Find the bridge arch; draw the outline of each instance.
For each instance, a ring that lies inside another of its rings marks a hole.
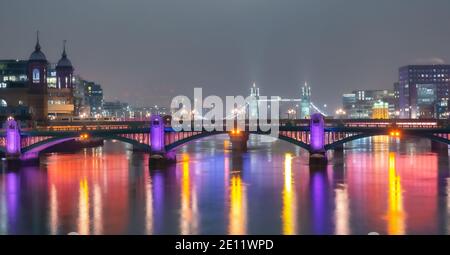
[[[70,136],[57,137],[53,137],[39,142],[23,148],[21,152],[25,154],[28,153],[39,153],[46,149],[50,148],[57,145],[68,141],[77,139],[80,136],[68,135]],[[146,144],[139,143],[138,141],[124,137],[116,135],[92,135],[91,138],[97,138],[105,140],[117,140],[132,145],[136,148],[141,150],[150,151],[150,146]]]
[[[193,141],[202,139],[207,137],[212,136],[223,134],[227,134],[227,132],[225,131],[213,131],[211,132],[202,132],[196,135],[191,136],[184,139],[179,140],[175,142],[165,146],[166,151],[172,151],[177,149],[182,146],[187,144]]]
[[[166,151],[172,151],[177,149],[182,146],[187,144],[193,141],[202,139],[207,137],[224,134],[228,134],[228,132],[226,131],[214,131],[212,132],[203,132],[199,134],[188,137],[189,138],[182,139],[166,146]],[[280,140],[287,142],[300,147],[304,149],[309,151],[310,150],[310,146],[309,145],[305,143],[286,136],[279,135],[277,138]],[[248,132],[253,135],[259,135],[268,136],[270,135],[266,133],[256,132]]]
[[[361,134],[357,134],[332,143],[325,146],[326,151],[327,150],[332,150],[337,148],[347,143],[358,140],[371,137],[380,136],[389,136],[385,133],[363,133]],[[427,133],[423,134],[405,133],[404,136],[409,137],[425,138],[435,142],[444,143],[442,144],[450,145],[450,140],[442,137],[436,136],[437,135]]]
[[[309,145],[305,143],[291,138],[286,136],[279,135],[278,138],[279,139],[295,145],[300,147],[308,151],[310,151],[310,145]]]

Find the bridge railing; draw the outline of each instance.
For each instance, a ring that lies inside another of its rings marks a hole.
[[[360,128],[386,128],[393,127],[405,129],[420,128],[424,129],[441,128],[445,128],[449,127],[449,120],[431,120],[409,119],[375,120],[363,119],[364,120],[348,119],[325,119],[326,127],[337,127]],[[93,122],[87,123],[72,123],[54,123],[51,125],[46,127],[28,128],[23,128],[22,131],[67,131],[100,130],[114,130],[138,128],[150,128],[150,123],[142,122],[101,122],[97,123]],[[308,119],[280,119],[278,122],[279,127],[289,127],[308,128],[310,120]],[[245,127],[247,130],[254,129],[258,126],[266,129],[272,126],[271,122],[266,120],[260,120],[256,125],[253,121],[245,120]],[[191,129],[202,130],[209,129],[215,126],[215,124],[209,125],[201,120],[199,121],[191,121]],[[218,120],[217,122],[222,124],[223,130],[227,130],[225,128],[228,120]],[[171,121],[165,121],[166,128],[171,128]],[[5,132],[2,125],[0,132]],[[270,123],[268,124],[261,124],[263,123]]]

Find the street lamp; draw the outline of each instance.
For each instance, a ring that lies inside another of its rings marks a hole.
[[[336,115],[338,118],[342,118],[347,114],[343,109],[339,108],[340,109],[336,110]]]
[[[291,119],[291,117],[289,116],[293,115],[291,116],[295,116],[296,112],[295,110],[291,108],[292,109],[290,109],[287,111],[288,119]]]

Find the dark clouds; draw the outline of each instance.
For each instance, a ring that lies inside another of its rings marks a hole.
[[[32,51],[36,29],[41,30],[41,42],[43,50],[51,61],[56,62],[60,55],[62,40],[67,38],[69,55],[79,74],[86,78],[100,82],[104,87],[107,97],[144,105],[169,103],[169,98],[178,94],[192,95],[194,86],[205,87],[204,94],[230,95],[247,94],[252,81],[256,81],[265,95],[279,95],[285,97],[297,97],[300,84],[307,80],[313,86],[313,100],[319,104],[328,103],[332,108],[340,104],[340,96],[343,92],[358,88],[390,88],[397,77],[397,67],[418,62],[443,60],[448,61],[450,57],[450,0],[240,0],[122,0],[48,0],[32,1],[16,0],[12,1],[0,0],[0,58],[27,58]]]

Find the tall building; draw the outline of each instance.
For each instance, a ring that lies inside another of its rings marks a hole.
[[[399,101],[398,109],[401,118],[411,118],[415,119],[420,118],[448,118],[448,107],[450,83],[450,65],[410,65],[399,68],[399,78],[398,87]]]
[[[300,113],[299,115],[300,119],[307,119],[310,117],[310,113],[311,95],[311,88],[305,81],[305,83],[301,88],[301,94],[299,108],[300,106]]]
[[[28,95],[28,104],[32,118],[39,122],[43,122],[47,121],[48,111],[47,75],[48,63],[46,57],[42,51],[39,41],[39,34],[37,34],[37,39],[34,52],[30,56],[27,67],[29,88]]]
[[[84,81],[84,92],[85,100],[84,98],[85,104],[89,106],[90,110],[90,115],[96,117],[94,116],[102,115],[103,111],[102,109],[103,107],[103,90],[101,86],[101,85],[94,83],[95,82]]]
[[[49,72],[49,80],[53,83],[48,85],[48,109],[49,115],[58,116],[74,116],[74,111],[73,76],[74,69],[71,62],[68,58],[66,53],[65,40],[62,55],[55,68],[55,69]]]
[[[343,94],[342,101],[343,99],[343,109],[346,114],[345,118],[354,119],[358,118],[356,107],[356,94],[354,93],[350,93],[346,94]]]

